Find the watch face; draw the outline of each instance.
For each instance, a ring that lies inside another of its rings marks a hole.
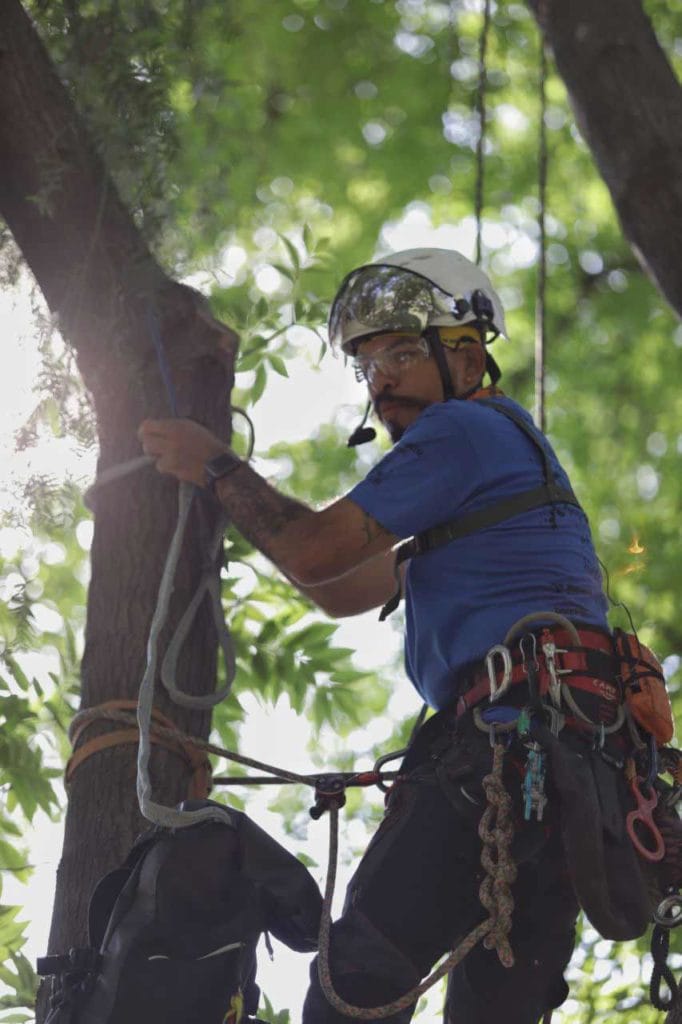
[[[204,466],[208,486],[212,489],[218,480],[239,468],[242,464],[242,460],[231,452],[223,452],[207,461]]]

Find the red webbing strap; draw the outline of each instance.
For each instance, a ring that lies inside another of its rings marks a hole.
[[[566,630],[550,630],[552,642],[557,646],[557,667],[562,670],[570,670],[570,674],[559,678],[569,686],[592,694],[614,704],[620,701],[619,689],[611,677],[606,677],[596,674],[592,656],[595,651],[613,656],[611,637],[596,630],[579,630],[582,647],[570,646],[571,636]],[[475,673],[473,685],[457,699],[456,713],[459,717],[490,694],[490,681],[487,670],[484,666]],[[510,686],[515,686],[527,680],[527,675],[520,651],[516,650],[512,653],[513,665]],[[539,668],[539,693],[542,697],[548,692],[550,677],[543,653],[538,649],[537,657]],[[500,685],[504,673],[498,669],[495,680]]]
[[[187,741],[179,732],[176,738],[160,735],[154,728],[154,722],[177,733],[174,723],[154,707],[152,713],[151,742],[161,746],[181,756],[187,763],[192,773],[188,791],[188,799],[206,799],[211,791],[211,765],[206,753]],[[131,722],[131,727],[106,733],[93,738],[74,750],[66,765],[64,783],[69,784],[77,768],[91,756],[100,751],[122,745],[139,743],[139,730],[136,722]],[[78,723],[69,733],[74,749],[82,733],[97,720],[108,721],[108,712],[137,711],[137,701],[121,699],[109,701],[88,710],[93,716]]]

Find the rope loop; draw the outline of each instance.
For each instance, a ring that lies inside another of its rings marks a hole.
[[[335,885],[338,856],[338,806],[331,806],[329,810],[330,830],[329,858],[319,937],[318,976],[321,988],[329,1004],[341,1014],[355,1020],[368,1021],[385,1019],[415,1004],[420,997],[461,962],[488,932],[492,921],[488,919],[476,926],[431,974],[418,985],[394,1001],[382,1006],[366,1008],[347,1003],[335,990],[332,981],[329,959],[331,920],[331,911]]]
[[[331,911],[335,885],[338,853],[338,806],[329,807],[330,823],[329,860],[319,939],[318,976],[321,988],[329,1004],[337,1011],[348,1018],[365,1021],[385,1019],[415,1004],[419,998],[464,959],[482,939],[487,948],[495,948],[504,967],[513,967],[514,958],[509,941],[514,903],[510,890],[518,872],[510,853],[513,836],[512,803],[504,784],[503,775],[505,746],[498,742],[494,747],[492,772],[482,780],[488,802],[479,826],[479,834],[483,844],[481,862],[487,874],[480,888],[480,900],[490,916],[472,930],[426,979],[393,1002],[377,1007],[359,1007],[345,1001],[334,989],[329,960],[331,925]]]
[[[69,728],[69,737],[74,748],[65,768],[65,782],[67,786],[71,783],[75,772],[90,756],[103,750],[122,745],[139,743],[139,731],[134,715],[124,712],[134,712],[137,706],[137,700],[117,699],[80,712],[73,719]],[[206,752],[201,749],[199,741],[180,732],[171,720],[161,713],[157,708],[153,708],[150,735],[151,742],[160,745],[182,757],[192,773],[187,795],[189,799],[206,799],[211,791],[212,768]],[[101,734],[78,746],[78,742],[84,732],[96,721],[121,722],[129,727]]]
[[[650,1001],[656,1009],[669,1011],[679,1003],[679,992],[676,980],[667,962],[669,950],[669,929],[657,924],[652,931],[651,944],[651,951],[654,964],[650,984]],[[665,982],[670,994],[668,999],[664,999],[661,989],[661,982]]]

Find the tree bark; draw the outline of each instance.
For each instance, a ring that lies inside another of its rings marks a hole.
[[[592,152],[600,172],[609,189],[625,235],[641,263],[676,312],[682,316],[682,90],[639,0],[529,0],[530,6],[555,57],[557,68],[567,87],[578,125]]]
[[[0,209],[76,357],[97,414],[101,470],[141,454],[135,431],[143,417],[170,415],[149,329],[149,315],[157,315],[182,414],[196,417],[224,438],[230,437],[229,392],[232,385],[237,336],[211,317],[200,295],[172,281],[153,258],[119,198],[19,0],[2,0],[0,51]],[[91,708],[113,698],[135,698],[144,669],[146,640],[163,566],[177,515],[176,484],[147,468],[97,492],[82,680],[82,708]],[[76,770],[70,790],[49,951],[60,952],[86,943],[88,900],[97,878],[120,862],[143,825],[135,794],[135,747],[128,744],[97,753]],[[180,660],[179,686],[200,695],[215,689],[217,643],[208,608],[203,607]],[[155,749],[151,758],[155,799],[173,805],[187,794],[190,772],[182,758],[170,751]],[[204,566],[195,507],[178,574],[170,618],[170,629],[186,606]],[[210,725],[210,713],[188,711],[171,704],[157,682],[156,705],[186,732],[206,738]],[[117,727],[101,722],[89,727],[85,739]],[[206,504],[204,511],[211,520],[216,511]]]

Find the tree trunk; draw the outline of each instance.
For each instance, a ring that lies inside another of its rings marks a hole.
[[[17,0],[2,0],[0,47],[0,209],[76,357],[97,414],[101,470],[140,454],[136,431],[142,418],[170,414],[148,325],[149,316],[156,312],[176,389],[180,415],[195,416],[225,439],[230,435],[229,400],[237,336],[211,318],[200,295],[170,280],[152,257],[100,161],[29,20]],[[177,514],[176,484],[149,468],[104,487],[97,494],[84,658],[82,664],[82,708],[90,708],[113,698],[135,698],[144,669],[146,640],[162,570]],[[86,942],[88,898],[97,879],[120,861],[143,824],[135,794],[135,745],[126,745],[96,753],[75,771],[70,791],[49,950],[57,953]],[[207,606],[202,608],[180,661],[179,686],[192,693],[202,694],[215,689],[217,643]],[[172,805],[187,794],[190,771],[180,755],[156,748],[151,758],[155,799]],[[170,627],[185,608],[203,568],[199,532],[191,521],[171,606]],[[157,684],[155,704],[185,731],[206,738],[211,714],[176,708]],[[117,727],[99,721],[88,729],[85,739]],[[204,511],[212,520],[216,511],[206,504]]]
[[[609,189],[624,232],[638,258],[674,309],[682,316],[682,90],[639,0],[528,0],[554,55],[559,72],[566,85],[579,127],[591,149],[600,172]]]

